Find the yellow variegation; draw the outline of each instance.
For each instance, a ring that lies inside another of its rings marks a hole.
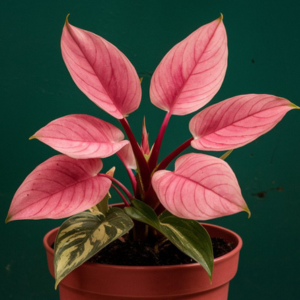
[[[133,222],[129,216],[125,214],[123,210],[114,207],[109,209],[106,214],[101,213],[83,212],[72,217],[65,221],[60,228],[55,243],[54,256],[55,279],[56,277],[55,289],[61,280],[73,270],[85,262],[103,248],[129,231],[133,226]]]

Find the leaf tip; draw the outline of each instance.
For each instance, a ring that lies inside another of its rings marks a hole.
[[[298,109],[300,109],[300,107],[292,103],[288,104],[293,108]]]
[[[11,221],[12,216],[11,215],[7,215],[6,219],[5,220],[5,224],[6,224]]]
[[[67,25],[69,24],[68,19],[70,15],[70,14],[71,13],[67,14],[65,22],[66,26]]]
[[[248,213],[248,219],[250,219],[251,215],[251,213],[248,207],[246,206],[244,209],[245,212]]]
[[[29,137],[29,140],[36,139],[38,137],[35,135],[33,135]]]
[[[109,170],[106,172],[106,174],[112,177],[113,177],[116,169],[115,165],[114,167],[113,167]]]
[[[70,26],[68,19],[70,15],[70,14],[71,13],[67,14],[65,21],[65,24],[64,24],[67,30],[69,29],[69,24]]]
[[[230,149],[232,150],[229,150],[220,157],[220,159],[224,160],[231,154],[234,149]]]

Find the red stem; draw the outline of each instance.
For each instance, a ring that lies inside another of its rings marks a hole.
[[[146,160],[135,138],[127,121],[126,118],[124,118],[119,120],[125,131],[131,144],[135,157],[137,161],[138,167],[142,180],[144,188],[147,189],[150,181],[150,173],[148,165]]]
[[[155,211],[158,216],[166,210],[162,204],[160,202],[159,204],[156,208]]]
[[[155,170],[156,171],[166,169],[166,168],[173,159],[177,156],[183,151],[190,146],[191,141],[195,138],[192,137],[186,141],[181,145],[177,148],[165,158],[160,163]]]
[[[154,209],[155,211],[156,207],[160,204],[160,202],[154,190],[152,185],[150,185],[150,186],[147,192],[146,191],[144,202]]]
[[[125,167],[131,182],[132,187],[134,192],[134,195],[136,195],[137,184],[136,179],[131,169],[127,167],[124,161],[121,156],[118,155],[118,152],[117,154],[120,159]]]
[[[134,199],[134,197],[126,187],[119,181],[113,177],[109,175],[100,173],[99,172],[98,176],[105,177],[109,179],[116,184],[122,189],[129,199],[130,200]]]
[[[130,205],[126,199],[123,195],[118,189],[115,185],[112,184],[112,186],[116,191],[119,195],[127,207],[131,206]]]
[[[164,119],[157,137],[155,142],[153,148],[150,158],[148,162],[149,166],[151,171],[155,168],[158,160],[159,153],[164,135],[165,132],[169,121],[171,116],[171,112],[167,112]]]

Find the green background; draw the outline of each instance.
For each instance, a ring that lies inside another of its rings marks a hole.
[[[84,96],[71,80],[60,54],[60,37],[66,14],[71,13],[69,20],[73,25],[99,34],[114,44],[131,60],[139,75],[143,77],[143,99],[140,109],[130,115],[129,120],[133,130],[140,140],[142,119],[145,114],[151,143],[154,141],[164,114],[150,103],[148,93],[151,75],[164,54],[174,45],[200,26],[216,19],[222,12],[228,36],[229,52],[229,65],[223,85],[212,103],[240,94],[253,93],[268,93],[284,97],[299,105],[300,69],[300,35],[299,0],[271,1],[254,0],[184,1],[120,1],[62,0],[58,1],[0,0],[0,31],[1,133],[0,184],[1,254],[0,258],[1,276],[0,299],[58,299],[58,292],[54,290],[54,282],[48,272],[42,238],[47,231],[61,224],[61,220],[21,221],[3,224],[11,201],[17,188],[35,166],[56,153],[38,141],[27,141],[31,135],[51,120],[71,113],[88,113],[117,125],[117,121],[102,111]],[[229,300],[266,299],[299,299],[298,286],[300,282],[299,233],[300,189],[299,185],[300,163],[298,156],[300,120],[298,110],[289,113],[275,129],[249,145],[234,151],[227,160],[237,175],[244,196],[253,215],[249,220],[245,213],[219,219],[212,222],[232,229],[242,236],[244,244],[241,254],[238,274],[231,283]],[[164,139],[162,155],[165,155],[189,137],[188,124],[191,115],[183,117],[172,117]],[[116,176],[127,184],[124,171],[114,158],[104,159],[105,172],[113,165],[117,166]]]

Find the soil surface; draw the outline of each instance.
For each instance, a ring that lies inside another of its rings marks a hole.
[[[148,243],[136,241],[129,241],[123,242],[120,240],[116,240],[103,249],[94,256],[88,262],[105,264],[135,266],[155,266],[188,264],[196,262],[193,259],[183,253],[171,243],[169,241],[159,244]],[[225,241],[220,238],[212,238],[213,249],[215,258],[219,257],[229,252],[234,249],[234,245]]]

